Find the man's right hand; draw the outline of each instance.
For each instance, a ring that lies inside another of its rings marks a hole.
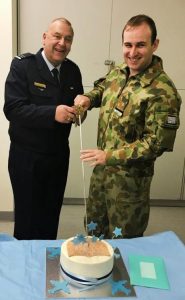
[[[87,96],[81,95],[77,95],[75,99],[74,100],[74,105],[77,106],[82,106],[85,111],[89,108],[90,104],[90,100]]]
[[[75,109],[74,107],[70,107],[66,105],[60,105],[56,107],[55,118],[56,121],[61,123],[65,123],[68,124],[74,121],[75,113]]]

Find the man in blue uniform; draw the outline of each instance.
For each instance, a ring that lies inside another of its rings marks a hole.
[[[11,142],[9,156],[9,171],[14,197],[15,224],[14,231],[14,236],[18,239],[56,239],[57,235],[59,217],[63,199],[67,178],[69,159],[69,147],[68,140],[75,111],[73,104],[74,99],[77,94],[83,93],[83,88],[80,70],[76,64],[70,60],[66,58],[71,48],[74,33],[70,22],[63,18],[59,18],[52,21],[47,30],[43,35],[43,47],[35,54],[28,53],[15,57],[12,62],[5,86],[5,99],[4,112],[10,123],[9,132]]]

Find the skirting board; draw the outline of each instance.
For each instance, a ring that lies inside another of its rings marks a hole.
[[[155,206],[178,207],[185,207],[185,201],[183,200],[176,200],[158,199],[151,199],[150,202],[151,206]],[[70,205],[83,205],[84,203],[84,199],[82,198],[64,198],[64,200],[63,204]]]
[[[151,199],[150,204],[151,202],[151,206],[155,206],[172,207],[185,207],[185,201],[183,200],[173,200],[155,199]],[[12,211],[0,211],[0,222],[11,221],[15,220],[14,219],[14,212]],[[83,205],[84,203],[84,199],[82,198],[64,198],[64,200],[63,204],[66,205]]]

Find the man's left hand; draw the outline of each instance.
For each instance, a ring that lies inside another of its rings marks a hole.
[[[80,159],[84,162],[89,162],[90,164],[90,166],[103,165],[105,165],[106,161],[106,154],[103,150],[93,149],[89,149],[85,150],[81,150],[80,153]]]

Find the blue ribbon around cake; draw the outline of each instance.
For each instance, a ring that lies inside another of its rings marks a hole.
[[[81,276],[76,277],[76,275],[63,269],[62,265],[60,265],[63,275],[64,275],[73,282],[75,282],[86,285],[97,285],[102,283],[108,280],[111,274],[112,274],[112,269],[107,275],[100,278],[93,278]]]

